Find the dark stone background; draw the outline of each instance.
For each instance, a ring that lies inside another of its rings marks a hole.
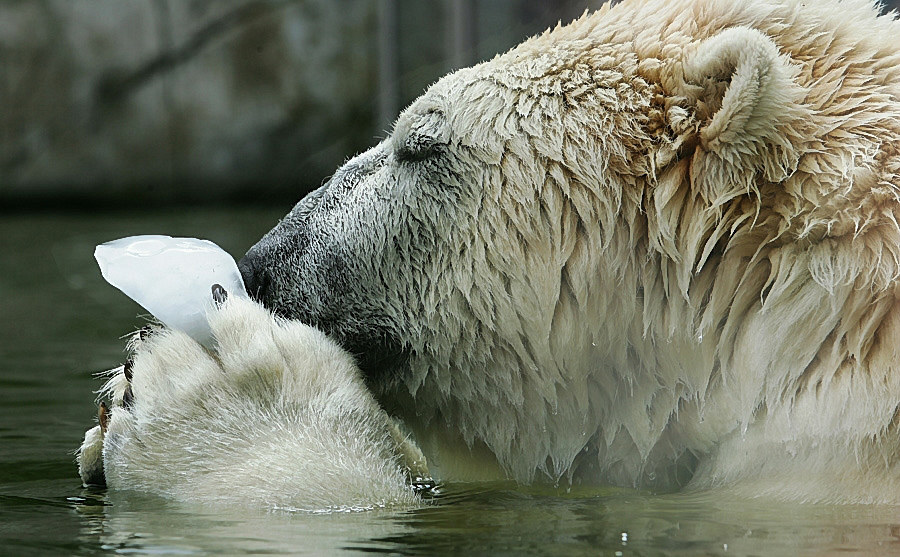
[[[376,0],[0,0],[0,211],[39,206],[75,207],[159,205],[173,203],[290,203],[321,183],[344,159],[383,138],[397,112],[435,80],[452,69],[486,59],[561,20],[565,22],[602,2],[566,0]]]

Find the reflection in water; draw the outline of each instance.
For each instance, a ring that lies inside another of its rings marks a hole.
[[[403,548],[410,553],[490,551],[520,553],[596,554],[597,549],[611,553],[638,554],[659,553],[690,555],[726,552],[736,554],[792,554],[849,549],[866,552],[900,551],[897,508],[819,506],[784,504],[731,498],[721,493],[655,496],[627,490],[580,491],[524,489],[510,486],[474,486],[456,493],[452,485],[439,505],[409,513],[397,520],[410,527],[406,534],[389,539],[396,549]]]
[[[96,491],[80,488],[72,452],[97,415],[92,393],[100,384],[90,373],[117,366],[124,356],[120,336],[142,325],[141,308],[104,283],[91,258],[95,244],[122,236],[156,233],[209,238],[237,256],[272,226],[284,210],[267,211],[186,211],[167,214],[90,216],[48,214],[0,217],[0,554],[91,555],[121,553],[198,554],[225,553],[322,554],[345,550],[402,554],[464,553],[535,554],[753,554],[780,555],[843,553],[875,554],[900,553],[900,508],[885,507],[778,504],[715,493],[654,496],[629,490],[539,487],[525,489],[509,483],[446,485],[420,509],[315,515],[283,512],[251,513],[226,509],[200,509],[134,493]]]
[[[334,552],[360,540],[397,537],[406,534],[409,527],[391,519],[392,513],[385,511],[324,514],[230,511],[226,509],[206,509],[183,505],[135,493],[109,492],[105,493],[85,493],[69,500],[80,515],[82,524],[80,540],[104,550],[119,553],[189,554],[232,553],[320,554]],[[383,544],[373,543],[370,547],[377,548]]]
[[[819,554],[826,552],[894,553],[900,550],[900,526],[896,508],[782,504],[734,499],[718,493],[656,496],[625,490],[596,490],[565,493],[564,488],[526,489],[509,484],[460,484],[443,486],[443,492],[420,508],[403,512],[380,511],[355,513],[315,514],[277,512],[233,513],[226,510],[199,509],[133,493],[85,493],[69,499],[81,518],[80,541],[106,551],[181,554],[217,552],[305,553],[320,554],[343,549],[406,554],[466,553],[545,554],[644,554],[664,551],[668,554]]]

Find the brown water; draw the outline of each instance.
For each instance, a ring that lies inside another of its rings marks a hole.
[[[158,233],[209,238],[237,256],[274,224],[284,210],[188,210],[133,214],[33,214],[0,216],[0,555],[133,554],[320,554],[337,552],[415,554],[707,555],[900,554],[900,509],[894,507],[791,505],[733,499],[716,493],[663,496],[613,489],[522,488],[512,484],[458,484],[442,486],[438,494],[419,509],[319,515],[276,513],[251,514],[189,507],[134,493],[87,490],[80,485],[72,453],[97,414],[92,392],[101,382],[90,374],[119,364],[124,356],[121,336],[143,324],[140,308],[102,280],[91,256],[96,243],[129,235]]]

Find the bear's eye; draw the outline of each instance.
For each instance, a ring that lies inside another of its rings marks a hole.
[[[440,149],[440,144],[435,138],[417,133],[414,133],[409,135],[400,147],[396,150],[396,157],[399,162],[404,163],[411,163],[424,161],[433,157],[439,153]]]

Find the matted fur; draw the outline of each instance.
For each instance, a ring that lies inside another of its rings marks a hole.
[[[408,358],[395,366],[370,372],[369,383],[384,406],[403,416],[444,478],[483,478],[506,474],[526,483],[540,476],[664,488],[725,486],[797,500],[900,502],[898,408],[900,401],[898,277],[900,273],[900,24],[868,0],[626,0],[527,41],[504,55],[441,79],[401,115],[389,137],[339,170],[328,184],[304,200],[249,253],[244,265],[265,274],[264,302],[282,313],[313,322],[344,343],[402,348]]]

